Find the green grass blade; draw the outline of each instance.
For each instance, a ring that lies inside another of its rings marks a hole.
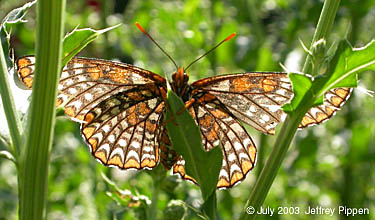
[[[20,182],[21,186],[20,199],[20,219],[34,220],[46,219],[46,200],[48,185],[48,178],[49,156],[53,135],[55,116],[55,106],[57,91],[58,80],[61,68],[62,44],[65,2],[64,0],[51,1],[47,0],[41,0],[37,2],[37,31],[36,54],[36,63],[31,105],[29,111],[29,117],[27,130],[26,147],[21,156]]]

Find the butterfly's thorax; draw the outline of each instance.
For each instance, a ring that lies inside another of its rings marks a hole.
[[[178,71],[172,74],[172,81],[171,83],[172,89],[177,95],[181,97],[184,102],[188,101],[190,99],[189,95],[190,87],[188,83],[189,77],[186,73],[185,73],[183,68],[178,68]]]

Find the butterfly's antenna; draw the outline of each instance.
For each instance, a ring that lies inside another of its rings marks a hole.
[[[176,63],[168,53],[153,39],[143,28],[137,21],[136,24],[136,25],[140,31],[142,31],[156,46],[171,60],[177,69],[178,69],[178,67]]]
[[[191,66],[205,56],[214,50],[222,44],[227,41],[234,37],[236,34],[237,33],[232,33],[232,34],[223,40],[214,47],[213,48],[209,50],[205,53],[189,64],[185,69],[185,71]]]

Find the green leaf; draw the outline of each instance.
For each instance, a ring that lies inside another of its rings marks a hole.
[[[186,173],[194,178],[200,186],[203,198],[206,201],[215,191],[219,174],[222,164],[222,153],[220,147],[217,147],[207,152],[203,149],[201,135],[200,131],[191,115],[186,110],[178,115],[175,114],[184,108],[184,104],[180,98],[172,91],[168,91],[167,97],[172,113],[174,116],[174,120],[166,125],[174,150],[184,158]],[[170,119],[170,113],[168,110],[166,119]]]
[[[375,70],[375,40],[373,40],[363,48],[352,48],[350,44],[346,40],[342,40],[339,44],[336,52],[334,56],[329,65],[327,73],[320,77],[317,77],[313,87],[314,91],[316,91],[317,96],[321,96],[327,91],[334,88],[347,87],[357,87],[357,74],[363,72],[367,70]]]
[[[282,107],[283,111],[287,113],[293,112],[301,102],[302,101],[305,94],[309,91],[310,91],[312,84],[312,79],[307,76],[300,74],[295,73],[291,73],[290,72],[289,77],[292,83],[293,88],[294,96],[290,103],[286,104]]]
[[[62,66],[64,66],[78,53],[91,42],[96,39],[99,35],[104,33],[115,28],[119,27],[121,24],[119,24],[105,29],[99,30],[94,30],[90,28],[78,29],[73,30],[73,31],[65,36],[63,43],[63,57]]]
[[[342,40],[339,44],[335,54],[329,63],[329,67],[327,73],[316,77],[314,81],[306,76],[292,73],[293,74],[288,74],[293,86],[294,96],[291,103],[287,104],[282,107],[285,112],[289,113],[294,111],[301,102],[307,91],[310,92],[314,101],[314,106],[319,105],[323,103],[323,95],[329,90],[334,88],[349,87],[357,87],[357,74],[369,70],[375,70],[375,40],[373,40],[363,48],[355,48],[354,50],[346,40]]]
[[[36,3],[36,1],[32,1],[27,3],[21,7],[15,9],[8,13],[4,19],[3,20],[0,26],[0,36],[1,42],[3,49],[4,54],[6,58],[6,62],[8,67],[12,67],[12,62],[9,55],[9,46],[10,34],[12,27],[19,23],[21,23],[25,22],[23,19],[28,9]]]

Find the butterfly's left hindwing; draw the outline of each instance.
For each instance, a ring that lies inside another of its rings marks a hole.
[[[139,101],[129,100],[126,93],[109,98],[98,105],[87,113],[84,119],[87,123],[82,124],[81,130],[84,137],[89,145],[94,157],[100,160],[103,164],[116,166],[122,169],[135,168],[135,169],[152,168],[156,166],[159,160],[159,144],[157,141],[157,133],[164,108],[164,104],[160,98],[150,96],[144,97],[144,100]]]

